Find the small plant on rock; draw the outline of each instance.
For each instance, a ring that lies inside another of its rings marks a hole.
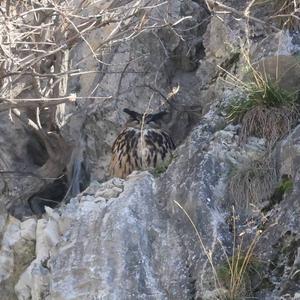
[[[236,100],[229,108],[227,117],[229,121],[237,122],[241,123],[240,142],[246,142],[249,136],[255,136],[265,138],[271,146],[279,139],[283,137],[296,123],[299,117],[298,104],[298,94],[294,92],[291,93],[278,86],[276,82],[273,82],[252,68],[253,81],[246,83],[242,83],[241,86],[245,96]]]
[[[264,156],[255,160],[250,160],[246,162],[240,167],[233,171],[228,183],[229,197],[237,210],[246,212],[252,207],[261,207],[266,199],[270,198],[278,181],[278,176],[274,160],[267,156]]]
[[[175,156],[173,154],[165,163],[159,166],[152,170],[152,172],[155,177],[159,177],[161,174],[165,173],[168,168],[168,167],[171,163],[173,160]]]
[[[255,272],[255,276],[261,272],[259,272],[261,264],[254,256],[254,251],[263,233],[263,230],[257,230],[253,233],[249,234],[244,231],[239,233],[236,225],[236,221],[239,217],[235,215],[235,210],[233,206],[233,212],[231,220],[232,224],[233,241],[231,253],[230,257],[222,242],[218,239],[221,248],[224,254],[225,262],[216,266],[213,257],[213,251],[206,247],[200,233],[188,212],[175,200],[172,201],[182,210],[188,219],[196,233],[200,246],[206,257],[211,267],[215,290],[215,299],[228,300],[233,300],[246,299],[243,297],[251,295],[251,289],[250,278]]]
[[[217,267],[217,272],[218,280],[227,291],[226,300],[233,300],[244,299],[252,294],[251,278],[260,274],[262,264],[255,258],[254,251],[263,233],[263,230],[257,230],[246,233],[246,230],[240,231],[238,230],[236,222],[240,217],[235,213],[235,209],[233,206],[231,221],[232,225],[233,241],[231,256],[228,255],[221,241],[220,243],[226,259],[225,262]]]
[[[269,202],[262,210],[263,213],[265,213],[272,209],[275,205],[279,203],[284,199],[284,195],[293,191],[293,185],[294,185],[293,181],[291,177],[285,174],[283,174],[281,180],[277,186],[274,190],[273,193],[270,198]]]
[[[231,300],[244,299],[245,296],[249,296],[251,293],[251,276],[257,276],[261,267],[261,263],[253,257],[253,253],[249,253],[244,255],[241,253],[237,253],[237,255],[230,258],[218,267],[217,271],[218,275],[220,281],[228,291],[226,299]]]

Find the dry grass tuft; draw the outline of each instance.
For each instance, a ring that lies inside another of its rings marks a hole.
[[[276,82],[272,82],[267,78],[252,68],[253,81],[249,83],[243,83],[242,87],[245,97],[236,100],[230,107],[228,111],[227,120],[234,122],[240,122],[242,126],[240,137],[240,141],[246,143],[248,136],[255,136],[261,138],[265,138],[271,147],[279,139],[289,132],[292,127],[295,126],[299,116],[298,105],[298,93],[287,91],[278,86]]]
[[[248,210],[251,204],[252,205],[260,207],[264,201],[270,198],[278,181],[278,175],[275,166],[275,162],[268,158],[263,157],[259,160],[251,161],[247,164],[241,168],[235,171],[229,182],[229,196],[238,210]]]
[[[289,132],[296,123],[298,119],[298,111],[290,107],[286,106],[280,107],[275,107],[257,106],[246,112],[242,119],[241,123],[240,142],[245,143],[249,136],[255,136],[259,137],[264,138],[272,145],[278,140],[282,138],[285,134]]]
[[[235,215],[235,210],[233,206],[232,220],[233,234],[232,255],[229,256],[222,242],[218,239],[219,244],[224,254],[226,260],[223,264],[215,265],[213,258],[213,251],[207,249],[201,236],[201,235],[192,219],[186,210],[175,200],[172,201],[183,211],[194,229],[199,241],[201,247],[212,269],[213,274],[214,286],[217,298],[215,299],[230,300],[245,299],[244,297],[250,295],[251,291],[248,284],[253,273],[258,274],[258,261],[254,256],[254,251],[263,233],[261,230],[257,230],[249,236],[246,232],[238,232],[236,221],[239,217]]]
[[[258,275],[259,263],[255,258],[252,252],[247,255],[238,252],[236,256],[228,258],[228,261],[224,262],[217,270],[220,281],[227,290],[227,295],[226,300],[230,300],[245,299],[244,297],[250,296],[251,292],[251,277]]]
[[[226,259],[226,261],[217,268],[217,272],[219,280],[228,291],[226,300],[233,300],[244,299],[252,294],[251,288],[251,277],[259,275],[259,270],[260,264],[254,255],[254,251],[263,233],[261,230],[257,230],[249,235],[245,231],[239,232],[236,222],[239,218],[239,216],[235,214],[235,209],[233,206],[232,217],[233,239],[232,255],[229,257],[226,250],[224,248],[222,242],[219,242],[224,252]]]

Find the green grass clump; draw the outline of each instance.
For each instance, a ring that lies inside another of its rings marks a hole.
[[[255,276],[259,275],[262,268],[261,263],[251,254],[249,257],[249,254],[243,255],[241,253],[237,253],[236,256],[231,257],[217,268],[217,273],[220,281],[223,285],[228,291],[226,299],[230,300],[245,299],[245,297],[251,295],[251,276]]]
[[[237,99],[229,108],[227,119],[231,121],[241,120],[246,113],[252,109],[258,107],[258,105],[261,109],[278,108],[287,107],[290,109],[294,109],[296,105],[297,101],[297,96],[295,93],[291,93],[279,87],[276,83],[267,80],[259,79],[260,82],[256,81],[245,85],[244,90],[246,94],[246,98]]]
[[[296,123],[299,116],[298,107],[298,93],[286,91],[274,82],[271,81],[265,78],[261,74],[254,70],[252,70],[253,74],[253,81],[249,83],[242,83],[241,87],[245,96],[235,100],[233,104],[229,108],[227,112],[227,119],[232,122],[237,122],[241,123],[240,142],[246,142],[249,136],[254,136],[266,139],[271,145],[284,136]]]
[[[283,175],[279,184],[278,184],[270,198],[270,200],[267,206],[265,206],[262,210],[263,213],[265,213],[272,209],[275,205],[280,203],[284,198],[284,195],[287,193],[291,192],[293,189],[294,184],[292,179],[291,177],[287,175]]]
[[[162,166],[160,166],[154,169],[153,170],[153,175],[156,177],[158,177],[162,174],[167,170],[168,166],[164,165]]]
[[[168,168],[168,167],[171,163],[174,157],[174,155],[171,155],[169,159],[159,166],[152,170],[152,172],[155,177],[159,177],[161,174],[165,173]]]
[[[283,194],[289,192],[291,192],[293,189],[293,180],[290,178],[286,176],[282,179],[282,180],[278,188]]]

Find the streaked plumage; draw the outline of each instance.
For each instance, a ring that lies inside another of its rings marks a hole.
[[[175,146],[171,138],[166,131],[160,128],[160,123],[163,116],[167,112],[162,112],[155,114],[142,115],[136,112],[125,109],[123,110],[130,116],[125,128],[117,137],[112,147],[112,156],[110,164],[110,172],[112,176],[124,178],[135,170],[145,170],[159,167],[166,164],[170,160],[172,152],[175,148]]]

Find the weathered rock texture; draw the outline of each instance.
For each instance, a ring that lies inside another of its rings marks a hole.
[[[6,112],[2,112],[0,124],[1,136],[0,170],[20,170],[24,176],[16,177],[11,172],[1,173],[0,188],[0,299],[45,299],[50,300],[93,299],[223,299],[228,295],[230,276],[219,278],[219,271],[240,245],[242,257],[258,233],[259,237],[254,249],[254,255],[259,262],[254,275],[249,272],[246,284],[241,284],[239,297],[261,299],[299,299],[300,281],[300,265],[299,142],[300,126],[294,128],[270,150],[265,140],[257,137],[250,137],[244,145],[239,140],[239,124],[229,124],[226,111],[231,102],[242,93],[239,87],[240,80],[250,80],[247,58],[254,62],[254,67],[273,79],[279,79],[279,85],[294,91],[299,89],[299,59],[294,55],[300,52],[299,34],[269,25],[232,14],[216,15],[210,13],[204,1],[173,0],[168,2],[150,1],[146,7],[158,6],[132,17],[136,22],[129,26],[139,26],[141,20],[146,20],[148,28],[126,39],[121,34],[120,41],[109,44],[95,60],[89,49],[89,45],[96,49],[113,31],[115,24],[110,24],[87,34],[85,38],[70,49],[69,62],[71,68],[89,72],[69,78],[68,91],[87,98],[66,106],[62,113],[61,135],[72,148],[65,181],[53,186],[51,179],[46,194],[55,195],[61,200],[65,196],[51,191],[61,192],[67,184],[68,194],[77,196],[53,209],[47,208],[44,216],[32,216],[27,201],[43,201],[42,193],[28,195],[27,185],[40,183],[33,175],[46,158],[44,149],[26,131],[19,123],[12,124]],[[110,179],[107,171],[111,146],[125,120],[122,110],[125,106],[139,111],[168,109],[169,113],[165,126],[177,144],[172,162],[165,173],[135,172],[125,180]],[[133,1],[99,1],[81,11],[83,17],[104,9],[120,8],[126,16],[133,10]],[[245,188],[235,176],[245,170],[253,168],[257,161],[265,167],[250,178]],[[266,20],[273,7],[264,7],[263,12],[250,9],[250,15]],[[240,11],[247,8],[247,1],[222,1]],[[255,201],[251,203],[246,199],[253,182],[257,184]],[[20,220],[8,215],[7,206],[14,206],[13,212]],[[279,190],[285,178],[292,188]],[[178,86],[179,90],[172,98],[167,95]],[[37,151],[41,155],[31,156],[31,148]],[[112,96],[106,99],[92,98],[99,96]],[[81,1],[74,1],[75,5],[80,5]],[[119,25],[127,26],[126,20]]]
[[[35,255],[34,245],[35,247],[36,221],[33,219],[29,219],[25,221],[21,222],[13,217],[10,217],[7,222],[4,234],[2,238],[0,253],[0,276],[1,298],[6,300],[16,299],[14,291],[14,286],[17,282],[20,276],[27,266],[31,262]]]
[[[95,183],[85,192],[70,202],[57,221],[60,236],[57,246],[51,249],[51,256],[47,263],[47,267],[51,270],[49,276],[49,286],[47,293],[50,299],[76,299],[80,296],[85,299],[133,299],[137,298],[152,299],[165,299],[169,297],[179,299],[188,298],[190,293],[189,270],[186,265],[188,254],[178,236],[175,225],[168,215],[159,208],[155,196],[155,183],[153,177],[146,173],[138,176],[132,175],[128,182],[114,179],[102,185]],[[34,286],[30,287],[34,290]]]

